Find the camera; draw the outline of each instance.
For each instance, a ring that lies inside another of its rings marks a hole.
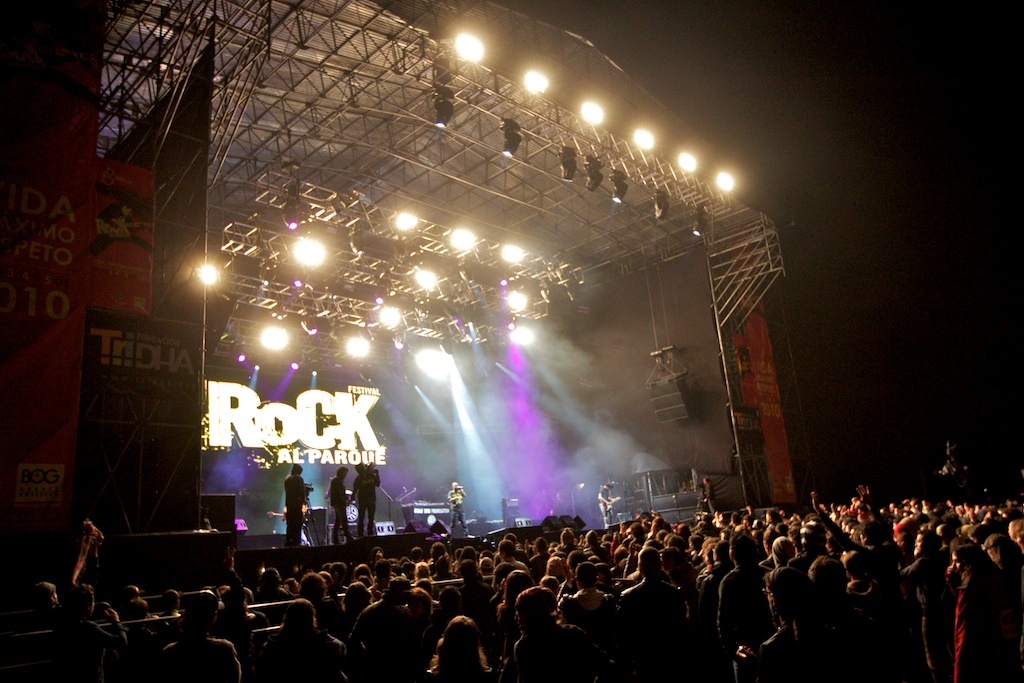
[[[311,492],[314,490],[314,486],[312,484],[306,483],[304,486],[307,493]]]

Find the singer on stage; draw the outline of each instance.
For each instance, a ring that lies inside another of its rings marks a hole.
[[[457,520],[461,528],[464,537],[469,537],[464,515],[464,509],[465,489],[455,480],[448,495],[448,501],[452,512],[450,527],[454,530]]]

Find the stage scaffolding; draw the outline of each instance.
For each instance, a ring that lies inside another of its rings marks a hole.
[[[111,3],[102,82],[100,155],[119,146],[159,99],[182,93],[210,40],[215,53],[209,154],[208,257],[227,269],[222,293],[235,303],[220,336],[206,351],[209,359],[225,358],[252,343],[256,324],[269,311],[316,322],[328,334],[307,341],[306,357],[330,364],[344,330],[380,331],[373,317],[380,292],[394,292],[403,309],[403,334],[413,339],[500,342],[500,244],[513,240],[527,252],[516,272],[517,283],[535,294],[521,318],[539,318],[580,291],[699,249],[705,252],[723,360],[730,358],[731,337],[784,272],[777,227],[765,214],[717,188],[707,176],[687,173],[615,132],[584,123],[559,94],[533,95],[518,85],[519,74],[458,60],[447,29],[453,19],[490,26],[495,55],[531,52],[545,64],[593,84],[623,105],[640,109],[672,128],[686,132],[684,125],[584,39],[487,2],[430,0],[384,2],[321,0],[300,3],[271,0],[156,0]],[[299,287],[283,216],[298,210],[307,229],[328,239],[327,263]],[[748,502],[761,503],[770,495],[755,448],[737,440],[737,472],[743,476]],[[438,84],[454,93],[455,114],[447,129],[434,125],[432,102]],[[447,245],[447,237],[469,217],[479,238],[475,248],[461,253]],[[583,159],[590,153],[602,160],[606,181],[597,192],[583,189]],[[503,156],[502,119],[516,120],[524,138],[514,158]],[[411,280],[416,269],[430,262],[442,272],[438,288],[426,293]],[[611,206],[608,178],[615,169],[625,172],[629,189],[624,203]],[[563,180],[558,161],[564,146],[574,150],[580,170],[573,183]],[[422,220],[415,230],[400,233],[392,226],[395,214],[413,209]],[[667,217],[654,218],[654,195],[660,189],[672,202]],[[729,362],[723,362],[730,398],[735,402],[739,385]],[[175,113],[171,106],[161,126],[169,130]],[[476,322],[470,335],[458,319]]]

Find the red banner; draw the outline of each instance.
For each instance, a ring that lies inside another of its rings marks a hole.
[[[96,160],[96,234],[89,247],[93,265],[91,305],[108,309],[147,314],[151,311],[152,258],[154,213],[154,176],[152,172],[117,161],[102,158]]]
[[[0,326],[0,413],[3,417],[4,447],[0,456],[0,503],[7,531],[60,530],[70,526],[72,476],[75,456],[82,343],[90,273],[87,248],[94,232],[94,163],[98,128],[97,103],[105,6],[103,2],[70,1],[26,4],[7,8],[0,34]]]
[[[774,504],[794,504],[797,498],[773,357],[767,323],[760,308],[751,313],[745,324],[745,334],[733,336],[741,382],[742,403],[757,408],[764,444],[764,451]]]

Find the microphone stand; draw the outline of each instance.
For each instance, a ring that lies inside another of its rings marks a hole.
[[[392,514],[391,505],[394,500],[390,494],[381,486],[379,486],[380,489],[388,499],[388,521],[391,521],[393,524],[393,519]]]

